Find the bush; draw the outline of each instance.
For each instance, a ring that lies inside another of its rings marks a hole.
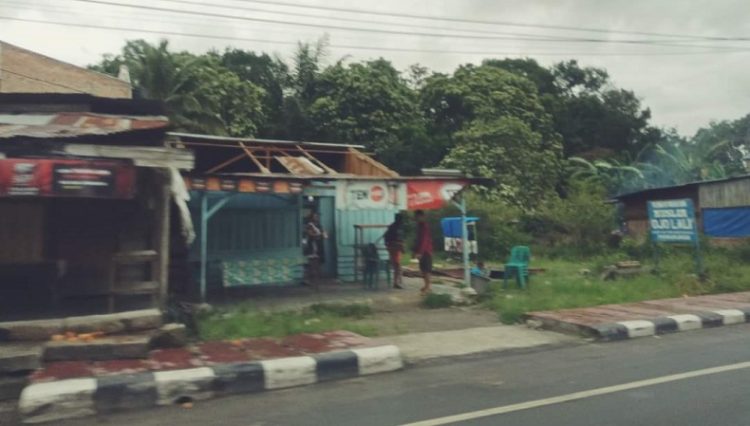
[[[451,296],[447,294],[442,294],[428,293],[423,299],[421,303],[424,308],[431,309],[435,309],[451,307],[453,304]]]
[[[549,248],[549,254],[556,254],[566,256],[586,256],[598,254],[607,251],[612,231],[616,227],[615,214],[615,208],[611,205],[606,203],[606,193],[600,188],[589,184],[573,183],[566,198],[555,197],[547,201],[535,212],[527,216],[524,220],[526,231],[534,235],[536,241]]]

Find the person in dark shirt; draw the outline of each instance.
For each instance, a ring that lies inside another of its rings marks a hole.
[[[399,213],[397,213],[394,218],[394,222],[388,227],[383,237],[385,244],[394,273],[393,284],[394,288],[403,289],[402,284],[401,259],[404,249],[403,226],[403,216]]]
[[[431,292],[431,276],[433,264],[432,256],[433,252],[433,246],[432,239],[429,227],[425,220],[425,212],[418,209],[415,213],[415,218],[417,221],[417,234],[413,250],[413,256],[419,258],[419,265],[424,281],[424,286],[420,289],[421,293],[425,294]]]

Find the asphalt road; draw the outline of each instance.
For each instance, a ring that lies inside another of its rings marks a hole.
[[[427,426],[449,423],[444,417],[465,414],[460,424],[481,425],[681,425],[750,425],[750,325],[739,325],[652,338],[646,338],[616,343],[586,344],[513,355],[499,355],[437,361],[401,372],[292,389],[197,402],[192,409],[173,407],[58,423],[62,426],[101,424],[120,426],[293,425],[400,425],[419,422]]]

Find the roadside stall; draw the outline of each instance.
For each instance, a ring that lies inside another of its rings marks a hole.
[[[197,239],[189,253],[189,262],[195,267],[198,296],[204,301],[208,296],[248,287],[297,285],[305,279],[305,265],[309,263],[305,230],[314,213],[315,226],[325,232],[319,244],[324,259],[321,263],[322,280],[338,282],[358,281],[362,263],[359,256],[362,245],[377,242],[398,211],[441,208],[468,184],[469,180],[448,176],[402,177],[363,152],[361,146],[310,142],[299,142],[170,133],[169,146],[192,149],[196,157],[195,169],[183,176],[191,195],[190,212],[199,230]],[[385,250],[380,243],[380,256],[385,257]]]
[[[87,96],[13,95],[14,102],[2,102],[7,95],[0,96],[0,320],[39,318],[62,315],[82,315],[162,306],[166,297],[171,186],[169,167],[191,167],[190,153],[158,147],[169,123],[165,117],[148,115],[157,106],[125,100],[107,106],[107,114],[99,113],[92,100],[105,104],[110,101]],[[140,106],[146,110],[142,115],[115,115],[117,108],[132,110]]]

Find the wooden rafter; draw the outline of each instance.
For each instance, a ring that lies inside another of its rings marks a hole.
[[[300,145],[296,145],[297,149],[307,158],[312,162],[317,165],[323,169],[329,174],[336,175],[337,173],[336,171],[328,166],[318,159],[313,156],[308,152]]]
[[[236,162],[244,158],[248,155],[244,152],[240,154],[215,166],[207,170],[205,173],[209,174],[214,173],[222,169],[227,166]]]
[[[265,174],[269,174],[271,173],[269,169],[270,165],[269,163],[267,168],[266,166],[265,166],[256,158],[251,149],[246,146],[243,142],[239,142],[239,144],[247,155],[255,164],[260,170],[261,172]]]

